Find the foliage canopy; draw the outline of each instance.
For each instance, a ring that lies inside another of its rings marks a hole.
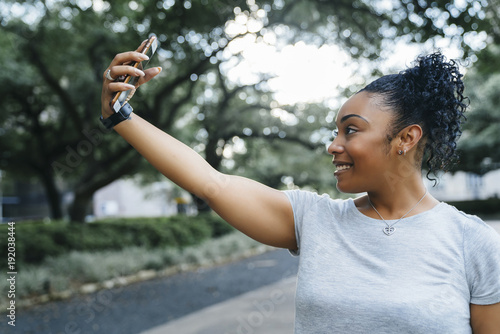
[[[489,38],[498,42],[498,21],[494,4],[483,1],[374,1],[276,0],[272,1],[234,0],[176,0],[95,1],[81,0],[61,1],[5,1],[0,1],[0,41],[3,46],[0,55],[2,66],[0,94],[0,167],[13,177],[38,179],[43,184],[50,202],[53,219],[64,216],[62,196],[66,191],[73,194],[68,213],[73,221],[82,221],[95,191],[117,179],[144,170],[144,163],[132,149],[117,136],[104,132],[98,121],[102,75],[108,63],[116,53],[132,49],[152,31],[157,33],[162,44],[156,62],[165,69],[161,77],[142,88],[132,102],[141,115],[159,127],[192,144],[216,168],[223,169],[224,152],[230,150],[240,138],[245,140],[247,155],[241,154],[224,167],[236,172],[240,164],[261,166],[257,159],[270,158],[263,153],[248,152],[253,148],[260,150],[266,141],[280,139],[297,143],[309,150],[323,146],[327,136],[323,135],[332,121],[327,119],[328,109],[305,108],[315,116],[315,122],[309,123],[304,108],[277,105],[265,82],[270,77],[263,75],[252,85],[239,85],[228,80],[223,64],[238,63],[241,55],[226,53],[227,45],[249,34],[260,41],[270,32],[277,37],[276,47],[301,40],[313,44],[334,43],[343,47],[354,58],[378,60],[385,48],[396,40],[422,42],[446,37],[456,39],[468,56],[484,46]],[[286,162],[291,171],[286,174],[278,167],[273,176],[257,169],[248,174],[277,186],[287,174],[302,175],[293,178],[304,185],[311,181],[317,185],[324,182],[306,177],[317,173],[293,171],[293,168],[309,169],[299,157],[295,162]],[[288,125],[272,114],[277,108],[298,118],[296,124]],[[290,152],[279,149],[272,153],[291,156]],[[319,134],[322,140],[310,140]]]

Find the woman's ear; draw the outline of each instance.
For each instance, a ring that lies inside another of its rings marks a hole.
[[[423,130],[418,124],[414,124],[407,127],[400,131],[397,137],[399,140],[398,150],[405,152],[409,152],[412,148],[417,147],[418,142],[419,142],[423,135]]]

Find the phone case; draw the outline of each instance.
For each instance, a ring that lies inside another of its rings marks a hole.
[[[125,104],[133,97],[135,90],[131,90],[123,91],[116,94],[113,98],[111,102],[111,106],[115,113],[119,111],[122,107]],[[148,62],[154,54],[158,47],[158,43],[157,38],[155,34],[151,34],[148,39],[146,43],[140,53],[146,54],[150,53]],[[135,86],[138,80],[138,77],[131,76],[127,75],[124,80],[124,82]],[[141,62],[134,62],[129,65],[138,68],[141,64]]]

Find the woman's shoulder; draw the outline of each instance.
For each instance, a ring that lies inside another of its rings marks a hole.
[[[330,195],[326,193],[320,194],[316,192],[308,190],[295,189],[293,190],[285,190],[284,192],[288,197],[293,206],[300,206],[305,209],[309,209],[320,206],[321,207],[326,206],[331,209],[338,210],[343,210],[353,205],[353,200],[349,198],[350,199],[333,199]]]
[[[443,218],[445,218],[452,223],[460,223],[463,227],[463,231],[465,239],[491,239],[495,242],[500,242],[500,234],[490,225],[478,216],[464,212],[452,205],[442,202],[441,201],[439,213]]]

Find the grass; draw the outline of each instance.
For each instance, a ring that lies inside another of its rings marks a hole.
[[[89,283],[99,283],[119,277],[131,275],[144,270],[151,270],[160,271],[169,268],[179,270],[200,266],[209,266],[242,257],[250,251],[264,251],[270,248],[261,244],[238,232],[234,232],[216,239],[210,239],[196,246],[190,246],[183,249],[173,248],[162,248],[130,247],[120,250],[91,252],[85,251],[75,251],[55,257],[49,257],[42,263],[38,265],[26,265],[19,269],[16,284],[16,300],[27,299],[46,294],[55,295],[62,292],[75,292],[83,285]],[[8,291],[8,282],[0,279],[0,291]],[[8,301],[6,295],[0,295],[0,305],[5,305]],[[24,302],[16,303],[22,306]]]

